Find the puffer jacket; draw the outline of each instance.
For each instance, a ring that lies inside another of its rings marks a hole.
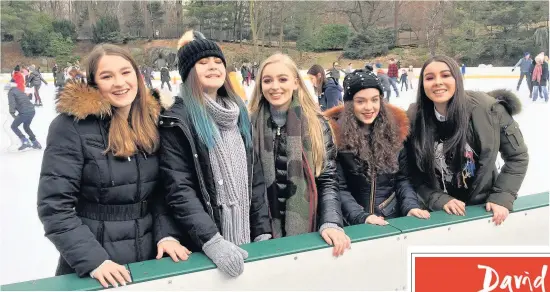
[[[336,82],[334,78],[330,77],[326,79],[323,85],[322,92],[318,98],[318,102],[321,109],[323,111],[327,110],[333,107],[337,106],[342,99],[342,94],[343,88]]]
[[[336,148],[334,144],[331,130],[327,121],[325,118],[320,117],[322,125],[324,142],[325,142],[326,156],[321,174],[316,179],[316,183],[318,195],[317,222],[317,229],[326,223],[333,223],[343,228],[343,219],[339,194],[336,167]],[[283,197],[288,198],[288,193],[290,190],[290,183],[287,177],[287,164],[288,160],[287,153],[287,129],[286,125],[280,128],[270,119],[272,127],[274,128],[276,135],[274,143],[275,167],[276,181],[271,185],[267,187],[268,200],[271,214],[280,214],[284,211],[285,205],[279,201],[279,197]]]
[[[19,89],[15,83],[13,83],[12,86],[8,92],[9,111],[12,115],[16,113],[21,114],[35,112],[35,108],[30,99],[29,96]]]
[[[43,81],[46,85],[47,83],[39,72],[35,70],[36,71],[33,71],[29,74],[27,82],[28,86],[40,87]]]
[[[163,179],[162,185],[165,189],[166,202],[181,232],[180,242],[193,251],[201,251],[203,245],[211,239],[218,232],[223,236],[221,225],[221,206],[216,206],[216,185],[210,162],[208,149],[206,145],[199,140],[197,132],[192,125],[189,109],[181,97],[174,97],[163,106],[167,109],[161,114],[160,127],[161,142],[160,153],[160,172]],[[268,207],[265,197],[265,185],[261,165],[254,152],[252,147],[246,147],[247,164],[249,183],[251,240],[262,234],[271,234],[271,228]]]
[[[124,264],[153,259],[156,254],[156,245],[159,240],[168,236],[177,236],[177,230],[163,206],[163,195],[158,188],[158,157],[156,153],[150,154],[140,152],[128,158],[116,158],[111,153],[103,154],[108,142],[109,125],[111,114],[111,105],[97,90],[80,83],[68,83],[60,95],[57,104],[57,111],[61,113],[53,120],[50,126],[43,158],[38,190],[38,213],[47,237],[56,247],[60,254],[56,276],[76,272],[81,278],[109,259],[119,264]],[[159,117],[159,102],[149,95],[148,108],[152,117]]]
[[[399,130],[397,142],[401,150],[394,154],[398,156],[399,170],[395,173],[379,174],[373,179],[367,176],[364,171],[366,162],[362,161],[350,150],[339,150],[337,158],[338,179],[340,186],[340,195],[342,203],[342,209],[347,225],[365,224],[368,215],[382,216],[387,219],[406,216],[411,209],[421,208],[417,194],[414,190],[409,178],[406,152],[403,144],[409,132],[409,121],[404,110],[390,104],[386,104],[386,109]],[[338,145],[341,140],[341,122],[340,118],[344,111],[344,106],[342,105],[324,113],[330,120]]]
[[[482,204],[489,202],[503,206],[511,211],[528,168],[529,159],[528,150],[518,124],[512,117],[521,111],[521,103],[515,94],[510,91],[501,89],[489,92],[471,91],[466,91],[467,107],[470,123],[470,131],[468,143],[478,155],[477,162],[479,166],[475,173],[472,185],[469,189],[468,198],[464,201],[468,205]],[[430,182],[427,174],[420,171],[415,163],[409,163],[412,182],[429,209],[435,211],[442,210],[444,205],[455,198],[441,190],[437,182]],[[417,110],[417,104],[411,104],[407,113],[414,129],[414,121]],[[408,156],[411,162],[416,161],[414,150],[410,138],[407,142]],[[496,160],[499,153],[504,162],[499,174],[496,165]]]

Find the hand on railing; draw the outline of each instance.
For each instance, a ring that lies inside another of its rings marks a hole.
[[[385,220],[384,221],[384,217],[375,215],[369,215],[364,223],[382,226],[390,224]]]
[[[248,257],[248,253],[244,250],[231,242],[226,240],[218,233],[211,239],[203,245],[203,251],[214,263],[221,271],[232,277],[238,277],[244,270],[244,260]]]
[[[168,254],[174,262],[179,262],[180,259],[184,261],[187,260],[192,252],[185,247],[180,244],[178,240],[172,239],[168,239],[166,240],[162,240],[157,244],[157,248],[158,252],[156,258],[157,259],[161,259],[164,253]]]
[[[345,233],[341,228],[325,228],[321,233],[322,238],[330,245],[334,245],[333,252],[333,256],[337,257],[338,256],[343,255],[346,249],[350,249],[351,245],[351,240]]]
[[[130,272],[122,265],[120,265],[110,260],[106,260],[108,261],[103,262],[100,266],[90,273],[91,277],[96,279],[100,282],[103,287],[108,288],[110,283],[113,287],[118,287],[119,283],[124,286],[131,281]]]
[[[429,219],[430,217],[430,212],[426,210],[424,210],[417,208],[413,208],[408,212],[407,216],[413,216],[422,219]]]
[[[489,211],[493,211],[493,223],[494,221],[496,226],[502,224],[509,214],[509,210],[507,208],[494,203],[488,202],[486,204],[486,210]]]
[[[465,207],[465,203],[461,201],[456,199],[452,199],[443,206],[444,211],[449,214],[452,214],[460,216],[465,216],[465,211],[466,213]]]

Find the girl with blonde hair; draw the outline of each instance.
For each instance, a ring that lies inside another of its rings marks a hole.
[[[244,261],[248,255],[239,245],[271,238],[268,210],[265,200],[265,188],[261,167],[253,152],[250,122],[246,108],[242,100],[234,91],[226,70],[226,61],[222,51],[214,41],[208,40],[199,32],[187,31],[178,42],[178,69],[183,83],[180,86],[180,95],[165,105],[168,109],[162,113],[160,122],[161,152],[160,170],[164,181],[166,201],[171,210],[177,224],[185,235],[189,236],[188,245],[193,250],[201,250],[226,274],[235,277],[243,273]]]
[[[350,248],[350,239],[342,230],[343,223],[340,199],[338,195],[338,183],[336,177],[336,151],[332,138],[332,134],[327,120],[322,117],[318,106],[309,92],[294,62],[286,55],[278,53],[266,59],[260,67],[258,77],[249,105],[254,133],[254,147],[260,158],[267,188],[274,238],[319,231],[325,242],[334,246],[333,252],[335,256],[342,255],[346,248]]]

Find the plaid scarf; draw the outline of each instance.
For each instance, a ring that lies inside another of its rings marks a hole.
[[[278,216],[272,216],[273,239],[284,236],[289,236],[316,231],[317,190],[313,173],[310,162],[312,161],[311,141],[308,130],[307,119],[302,117],[302,110],[297,98],[293,97],[287,116],[286,128],[287,132],[287,173],[289,194],[286,203],[285,223],[282,227],[283,220]],[[268,188],[275,183],[275,159],[274,148],[275,134],[270,122],[271,113],[267,102],[262,102],[259,112],[251,118],[256,131],[254,139],[254,147],[259,156],[263,168],[265,183]],[[277,199],[268,201],[271,206],[278,203]]]

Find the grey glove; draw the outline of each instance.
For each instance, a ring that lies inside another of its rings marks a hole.
[[[247,252],[234,244],[226,240],[218,233],[214,237],[204,244],[202,248],[204,252],[214,263],[218,268],[231,277],[237,277],[244,271],[244,261],[248,256]]]

